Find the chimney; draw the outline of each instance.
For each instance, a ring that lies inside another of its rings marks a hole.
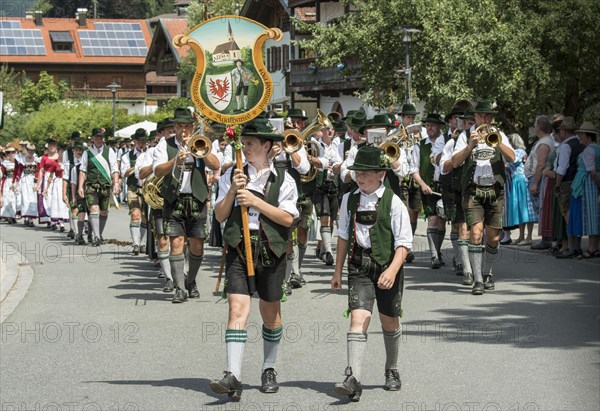
[[[87,11],[89,11],[85,8],[78,8],[77,11],[76,16],[76,20],[77,18],[80,27],[84,27],[87,25],[86,20]]]
[[[28,19],[34,20],[33,19],[33,10],[26,10],[26,14],[25,18]]]
[[[41,26],[43,25],[42,18],[42,11],[36,10],[35,13],[35,22],[36,26]]]

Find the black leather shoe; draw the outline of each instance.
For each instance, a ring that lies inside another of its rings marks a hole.
[[[285,285],[284,292],[286,296],[288,296],[292,295],[292,287],[290,283],[288,281]]]
[[[182,303],[186,301],[187,301],[187,296],[185,291],[179,288],[177,288],[176,287],[174,296],[172,302],[173,303]]]
[[[337,394],[342,395],[347,395],[352,402],[358,402],[362,393],[362,387],[361,385],[352,374],[352,371],[350,367],[347,367],[345,373],[346,377],[344,381],[335,385],[334,389]]]
[[[165,283],[165,285],[163,289],[163,292],[172,292],[174,289],[174,285],[172,280],[171,279],[167,279]]]
[[[263,371],[261,378],[261,384],[262,382],[261,391],[264,393],[275,393],[279,390],[279,386],[276,379],[277,374],[273,368],[268,368]]]
[[[545,250],[550,249],[552,245],[548,243],[538,242],[540,243],[535,244],[530,247],[530,249],[535,250]]]
[[[431,268],[434,269],[439,269],[442,265],[438,258],[436,257],[432,257],[431,260]]]
[[[75,238],[75,234],[73,230],[72,229],[68,232],[67,236],[68,238],[73,239]]]
[[[161,269],[158,271],[157,278],[162,279],[162,278],[166,278],[166,276],[164,272],[161,267]]]
[[[305,286],[306,285],[306,281],[303,275],[301,273],[300,275],[300,282],[302,286]]]
[[[443,257],[443,255],[440,251],[439,256],[439,258],[438,258],[441,265],[443,266],[445,265],[445,261]]]
[[[508,245],[512,243],[512,239],[508,238],[510,239],[505,240],[501,240],[499,243],[502,245]]]
[[[461,264],[457,264],[455,267],[455,274],[458,276],[462,276],[464,274],[463,269],[463,265]]]
[[[567,249],[567,250],[556,255],[556,258],[559,259],[570,259],[576,257],[577,254],[574,252]]]
[[[84,239],[82,234],[78,234],[75,241],[77,245],[85,245],[86,243]]]
[[[325,263],[327,266],[331,266],[334,264],[334,260],[333,256],[330,252],[326,252],[325,255]]]
[[[216,380],[211,381],[209,385],[213,392],[221,394],[228,394],[229,398],[233,401],[237,402],[241,399],[242,391],[242,384],[237,379],[231,372],[227,371],[222,379]]]
[[[290,277],[290,283],[291,287],[295,289],[303,287],[302,286],[302,285],[300,277],[294,273],[292,273]]]
[[[186,288],[189,294],[189,298],[199,298],[199,292],[197,286],[196,281],[191,282],[193,283],[186,283]]]
[[[137,256],[138,255],[140,254],[140,246],[138,245],[133,245],[133,249],[132,254]]]
[[[465,285],[473,285],[474,280],[473,275],[474,274],[470,273],[466,272],[468,273],[464,273],[462,284]]]
[[[101,236],[100,235],[100,240],[101,244],[105,244],[108,242]]]
[[[94,247],[99,247],[101,244],[101,240],[97,237],[96,236],[93,240],[91,245]]]
[[[480,282],[476,282],[473,287],[472,292],[473,295],[480,295],[484,294],[485,287],[484,289],[484,284]]]
[[[413,252],[411,251],[409,251],[405,260],[406,263],[411,263],[413,262],[415,257]]]
[[[399,391],[401,388],[401,382],[398,371],[392,369],[388,369],[385,373],[385,383],[384,388],[389,391]]]
[[[93,242],[94,242],[93,238],[91,234],[90,233],[87,237],[87,242],[91,245],[93,246]]]
[[[60,232],[65,232],[66,230],[64,226],[61,226],[60,228]]]
[[[495,283],[492,275],[485,275],[483,276],[484,282],[484,286],[485,290],[494,290],[495,288]]]

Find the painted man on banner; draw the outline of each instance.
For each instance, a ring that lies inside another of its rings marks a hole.
[[[231,71],[232,83],[235,88],[236,86],[236,99],[237,107],[236,111],[241,111],[241,98],[243,95],[243,110],[246,111],[248,106],[248,90],[251,83],[255,85],[259,83],[254,77],[254,75],[248,68],[244,67],[244,62],[240,59],[235,60],[236,67]]]

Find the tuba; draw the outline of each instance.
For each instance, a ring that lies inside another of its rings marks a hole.
[[[155,177],[152,173],[145,181],[143,187],[143,197],[145,202],[153,209],[162,209],[164,204],[164,200],[161,195],[161,190],[163,179],[163,177],[159,178]]]
[[[479,134],[480,138],[490,147],[495,148],[499,144],[501,140],[501,136],[499,128],[495,126],[486,124],[482,124],[482,125],[476,128],[475,132]]]

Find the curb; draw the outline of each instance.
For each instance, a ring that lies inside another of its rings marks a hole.
[[[6,248],[6,243],[0,242],[0,252],[1,250],[0,266],[2,273],[0,285],[0,323],[3,323],[6,318],[13,312],[21,301],[25,296],[33,280],[34,272],[29,262],[18,250],[14,249],[8,255]]]

